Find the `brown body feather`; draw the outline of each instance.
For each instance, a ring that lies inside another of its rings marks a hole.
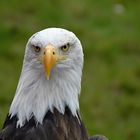
[[[0,138],[3,140],[88,140],[88,136],[85,128],[80,118],[78,118],[72,115],[71,111],[66,107],[64,115],[60,113],[59,113],[55,108],[53,113],[52,113],[49,111],[47,112],[45,118],[44,116],[43,124],[36,124],[36,123],[33,116],[24,126],[20,128],[16,128],[17,119],[16,116],[10,119],[10,116],[8,116],[3,127],[3,129],[0,135]]]

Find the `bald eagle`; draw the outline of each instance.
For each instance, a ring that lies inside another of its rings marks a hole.
[[[67,30],[59,28],[49,28],[36,33],[29,39],[29,40],[26,46],[25,57],[24,56],[23,66],[21,74],[17,88],[15,96],[10,107],[9,112],[3,126],[2,130],[0,134],[0,140],[90,140],[105,140],[106,138],[102,136],[96,136],[89,138],[86,130],[82,121],[80,117],[79,110],[79,97],[81,86],[81,80],[83,64],[83,51],[82,46],[79,40],[75,35],[75,34]]]

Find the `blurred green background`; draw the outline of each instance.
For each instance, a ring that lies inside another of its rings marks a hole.
[[[14,95],[20,74],[25,46],[28,39],[33,33],[48,27],[61,27],[73,31],[80,39],[83,45],[85,56],[85,63],[83,72],[82,91],[80,102],[82,117],[90,134],[98,134],[100,133],[106,135],[111,140],[140,140],[140,1],[138,0],[68,0],[70,1],[62,0],[26,0],[22,1],[16,0],[1,0],[0,3],[0,127],[2,125]]]

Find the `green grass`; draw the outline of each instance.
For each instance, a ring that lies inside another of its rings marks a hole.
[[[140,1],[138,0],[133,1],[129,0],[117,0],[113,1],[109,0],[103,0],[99,1],[93,0],[73,0],[69,1],[61,0],[60,1],[54,0],[49,0],[48,2],[44,0],[37,1],[37,0],[32,1],[26,0],[23,2],[16,0],[10,1],[6,0],[0,2],[0,20],[1,18],[0,27],[0,127],[3,123],[11,102],[14,95],[20,74],[24,52],[26,42],[31,35],[37,31],[41,30],[48,27],[62,27],[71,30],[77,34],[83,45],[85,56],[85,63],[83,72],[82,91],[80,99],[81,113],[86,126],[90,134],[94,134],[101,133],[113,140],[140,140],[140,101],[139,103],[140,95],[140,20],[139,16],[140,10]],[[124,8],[123,12],[119,14],[115,13],[114,8],[117,3],[122,4]]]

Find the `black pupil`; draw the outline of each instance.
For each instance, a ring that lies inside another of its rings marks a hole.
[[[66,45],[62,47],[65,49],[68,47]]]
[[[37,45],[35,48],[37,52],[41,50],[40,49]]]

